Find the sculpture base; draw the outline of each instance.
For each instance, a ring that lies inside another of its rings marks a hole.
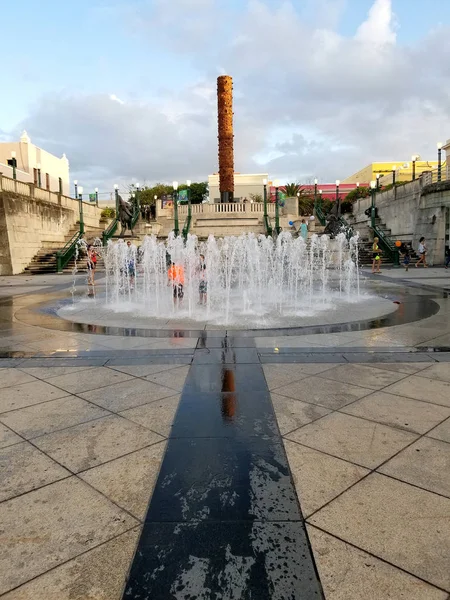
[[[232,192],[220,192],[221,199],[220,200],[221,203],[229,203],[234,201],[234,193]]]

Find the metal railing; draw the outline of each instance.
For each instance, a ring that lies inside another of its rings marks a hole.
[[[445,161],[441,166],[441,168],[436,168],[427,172],[423,173],[424,185],[429,185],[446,181],[450,181],[450,166]]]
[[[56,260],[57,272],[61,273],[66,266],[73,257],[76,251],[78,243],[82,236],[78,230],[72,237],[65,245],[61,250],[56,252]]]
[[[400,260],[399,251],[396,247],[392,242],[376,224],[373,224],[371,227],[375,237],[377,237],[382,251],[393,264],[395,268],[400,266]]]
[[[118,225],[119,222],[116,216],[114,219],[107,228],[102,233],[102,240],[103,246],[106,246],[108,242],[113,236],[116,232]]]
[[[320,203],[318,202],[315,207],[315,212],[318,219],[322,227],[326,225],[326,216],[324,212]]]
[[[182,236],[185,242],[188,236],[191,224],[192,219],[192,215],[190,214],[187,215],[184,225],[182,229]]]
[[[273,232],[273,228],[271,222],[270,216],[268,215],[264,215],[264,220],[265,234],[268,236],[272,236]]]

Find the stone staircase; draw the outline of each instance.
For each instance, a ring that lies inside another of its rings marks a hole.
[[[52,240],[47,241],[43,241],[43,246],[33,258],[31,262],[25,269],[25,273],[32,274],[37,274],[54,273],[57,271],[56,252],[65,246],[66,243],[70,241],[79,230],[79,225],[74,225],[66,236],[63,243]],[[84,238],[88,244],[94,242],[95,238],[101,238],[103,228],[95,228],[91,227],[86,229]],[[75,258],[72,258],[64,268],[64,272],[72,272],[75,265]],[[82,264],[82,267],[78,266],[79,269],[85,270],[85,262],[84,257],[80,257],[78,262]]]

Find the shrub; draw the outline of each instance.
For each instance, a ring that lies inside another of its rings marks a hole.
[[[115,209],[109,207],[105,207],[101,212],[101,218],[106,219],[114,219],[115,217]]]

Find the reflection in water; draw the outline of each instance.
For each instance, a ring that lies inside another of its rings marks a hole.
[[[222,342],[222,362],[223,366],[222,373],[222,416],[225,421],[232,422],[234,419],[236,411],[236,397],[235,393],[236,389],[235,382],[235,374],[233,368],[227,368],[227,364],[236,364],[236,358],[235,353],[230,346],[227,335]]]

